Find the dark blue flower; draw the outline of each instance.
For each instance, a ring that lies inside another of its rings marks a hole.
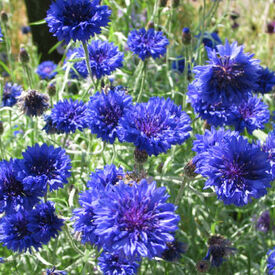
[[[23,179],[27,178],[30,182],[44,180],[45,185],[49,186],[50,191],[56,190],[63,187],[63,184],[66,184],[68,182],[67,178],[69,178],[71,174],[69,171],[71,168],[71,164],[70,157],[66,154],[65,150],[60,147],[55,148],[44,143],[45,144],[41,145],[36,144],[32,147],[28,147],[26,151],[22,153],[24,159],[17,160],[17,165],[20,172],[20,178]]]
[[[261,93],[264,94],[272,91],[272,89],[275,85],[275,72],[271,71],[267,68],[264,68],[260,66],[258,72],[259,76],[257,81],[258,87],[256,91]]]
[[[266,211],[264,211],[257,220],[256,223],[256,228],[257,230],[262,232],[267,233],[271,228],[272,227],[270,214],[268,210]]]
[[[35,90],[29,90],[29,91],[22,93],[22,94],[18,99],[18,104],[21,110],[25,115],[30,116],[39,116],[43,114],[48,108],[49,106],[49,102],[48,104],[49,99],[47,95],[39,93]]]
[[[46,21],[48,25],[50,30],[60,41],[63,40],[67,43],[69,43],[71,39],[75,41],[78,40],[84,42],[88,41],[90,37],[95,35],[101,33],[101,28],[107,26],[110,20],[111,10],[108,9],[108,6],[100,6],[100,0],[96,0],[92,1],[88,0],[58,0],[52,3],[47,13]]]
[[[107,252],[102,252],[102,253],[98,259],[98,264],[100,268],[104,275],[111,275],[115,274],[120,275],[132,275],[137,274],[139,266],[139,261],[137,260],[130,260],[124,257],[121,257],[116,254],[111,254]]]
[[[203,45],[212,49],[215,49],[217,46],[222,44],[222,42],[217,32],[211,32],[213,33],[205,32],[203,35],[202,40]],[[194,37],[197,37],[199,40],[201,36],[201,34],[198,35]]]
[[[271,132],[270,132],[267,137],[264,145],[263,146],[263,151],[267,153],[268,154],[268,158],[270,162],[271,168],[271,172],[273,180],[275,179],[275,131]]]
[[[81,238],[82,243],[84,243],[97,244],[98,238],[96,234],[95,233],[96,226],[94,222],[95,218],[95,214],[94,211],[97,206],[98,200],[101,194],[96,191],[98,190],[93,189],[91,190],[87,190],[80,194],[79,199],[80,208],[75,209],[73,212],[73,219],[75,220],[74,227],[75,231],[81,232],[82,233]]]
[[[15,105],[17,101],[17,97],[19,97],[23,91],[23,89],[20,85],[9,82],[7,82],[4,87],[3,89],[2,106],[7,106],[11,107]]]
[[[186,244],[176,239],[173,242],[167,243],[167,248],[163,251],[162,256],[163,259],[167,261],[173,262],[178,261],[182,258],[182,254],[183,254],[186,252],[187,246]]]
[[[76,47],[78,48],[70,49],[68,50],[64,64],[67,66],[71,63],[72,68],[70,70],[70,77],[78,79],[80,75],[80,77],[85,78],[88,76],[88,73],[85,58],[85,53],[83,47]]]
[[[146,103],[137,103],[125,116],[121,118],[119,133],[119,140],[122,142],[132,142],[140,150],[145,150],[150,156],[154,154],[155,155],[165,152],[173,145],[178,144],[182,144],[185,140],[189,138],[189,131],[191,131],[189,116],[183,111],[181,107],[176,105],[169,99],[165,100],[164,98],[153,97]]]
[[[46,275],[67,275],[68,273],[66,271],[62,270],[56,270],[56,268],[54,267],[50,269],[46,269]]]
[[[3,36],[2,31],[0,26],[0,42],[4,41],[3,40]]]
[[[113,164],[109,165],[104,166],[104,169],[96,169],[96,171],[91,173],[90,178],[91,179],[87,182],[87,186],[93,190],[97,190],[97,191],[101,192],[107,187],[111,185],[111,186],[117,184],[120,179],[121,181],[125,174],[122,168],[118,168]]]
[[[166,53],[166,48],[169,43],[168,39],[164,36],[162,32],[158,31],[153,30],[155,29],[150,29],[147,31],[143,28],[139,30],[132,30],[128,36],[128,42],[127,42],[130,49],[133,53],[137,55],[143,60],[145,60],[145,58],[153,57],[154,59],[159,58]]]
[[[50,61],[44,61],[37,67],[36,72],[42,80],[43,79],[50,79],[54,78],[54,76],[58,73],[54,70],[56,70],[57,66],[54,62]]]
[[[63,226],[64,221],[58,218],[55,212],[55,208],[53,203],[48,201],[49,202],[39,204],[29,213],[28,218],[28,223],[27,228],[32,234],[32,238],[39,243],[43,244],[47,244],[51,238],[54,238],[58,236],[58,231],[61,231],[61,227]]]
[[[85,104],[81,101],[69,99],[69,100],[65,99],[65,100],[57,102],[54,106],[50,115],[52,120],[53,125],[55,126],[58,131],[68,133],[72,132],[73,133],[77,130],[83,131],[83,129],[87,127],[87,105]]]
[[[199,96],[202,101],[208,104],[218,104],[222,103],[223,106],[234,104],[238,104],[241,100],[245,100],[251,95],[251,91],[257,90],[258,68],[258,60],[252,59],[253,55],[244,53],[243,50],[243,46],[238,46],[236,41],[230,45],[228,41],[226,41],[225,45],[217,45],[217,51],[207,48],[208,56],[209,60],[208,65],[200,66],[195,66],[193,70],[195,77],[196,86],[198,89]]]
[[[267,255],[268,257],[267,262],[267,266],[268,274],[273,275],[275,275],[275,246],[274,248],[268,251]]]
[[[207,260],[210,261],[211,265],[217,267],[218,267],[226,260],[223,258],[233,253],[236,249],[232,247],[230,247],[230,242],[227,240],[220,236],[212,236],[208,241],[209,248],[208,249],[207,254],[204,258],[203,260]]]
[[[54,123],[53,122],[51,115],[46,115],[45,117],[44,115],[44,120],[46,123],[44,127],[43,126],[43,130],[45,130],[47,134],[59,134],[63,132],[61,131],[56,128],[56,124]]]
[[[23,34],[27,34],[31,32],[31,30],[30,26],[23,26],[21,27],[21,31]]]
[[[26,252],[27,250],[31,252],[31,247],[34,247],[37,251],[41,244],[34,239],[31,232],[28,229],[28,222],[29,212],[22,210],[14,214],[4,216],[0,221],[0,242],[9,249],[20,252]]]
[[[195,171],[200,173],[207,178],[204,189],[214,186],[218,199],[223,200],[225,204],[234,204],[238,206],[243,206],[252,201],[252,198],[259,198],[263,196],[267,193],[267,188],[271,187],[270,183],[272,179],[269,173],[270,169],[270,164],[268,160],[268,155],[261,150],[260,146],[254,144],[250,144],[246,139],[241,136],[233,136],[225,138],[223,142],[213,146],[207,150],[204,161],[200,163],[200,167]]]
[[[21,209],[30,210],[35,204],[39,202],[39,197],[43,196],[45,192],[45,187],[43,181],[32,182],[27,178],[23,180],[18,180],[18,175],[19,171],[15,164],[14,160],[11,159],[9,162],[4,160],[5,161],[0,162],[0,213],[5,211],[7,215],[10,214]]]
[[[179,220],[179,216],[175,214],[175,205],[166,202],[169,196],[166,192],[166,187],[157,188],[155,182],[149,183],[144,179],[138,184],[133,181],[130,186],[121,181],[116,185],[100,199],[96,208],[94,209],[96,230],[95,231],[99,238],[99,242],[105,251],[127,257],[147,257],[151,258],[155,256],[160,256],[162,252],[167,248],[166,243],[174,241],[173,233],[177,230],[177,225]]]
[[[178,56],[177,59],[172,62],[172,69],[181,73],[183,73],[185,68],[185,58],[184,60],[183,56]]]
[[[242,132],[247,128],[248,133],[252,134],[255,129],[263,129],[265,124],[268,123],[270,117],[269,108],[260,98],[255,96],[250,98],[247,100],[243,100],[240,104],[236,105],[232,105],[228,111],[228,116],[229,116],[228,120],[226,124],[234,126],[236,131]]]
[[[102,92],[98,92],[90,98],[88,105],[88,112],[89,128],[91,129],[91,133],[97,135],[97,137],[112,144],[118,136],[119,123],[121,118],[127,113],[132,106],[132,100],[131,96],[125,94],[125,91],[122,89],[118,89],[114,88],[113,90],[110,90],[106,93]]]

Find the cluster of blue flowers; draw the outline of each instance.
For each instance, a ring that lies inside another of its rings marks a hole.
[[[83,243],[89,243],[96,246],[104,251],[99,259],[99,264],[105,274],[109,270],[110,274],[122,274],[136,274],[139,263],[142,257],[147,257],[150,259],[156,256],[160,257],[167,248],[167,243],[174,242],[174,233],[178,227],[179,216],[174,213],[176,209],[174,205],[166,202],[169,197],[164,186],[157,189],[155,182],[149,183],[145,178],[139,182],[123,180],[125,174],[121,168],[117,168],[113,165],[106,165],[103,170],[99,170],[91,174],[90,180],[87,184],[88,189],[81,194],[79,198],[80,208],[74,210],[75,222],[74,226],[76,231],[83,233],[81,238]]]
[[[63,187],[70,175],[71,162],[69,157],[62,148],[55,148],[46,144],[40,145],[36,144],[32,147],[28,147],[26,151],[22,153],[24,159],[11,159],[8,161],[4,160],[0,162],[0,212],[5,214],[0,220],[0,242],[6,247],[15,251],[31,251],[32,248],[37,249],[43,245],[48,243],[52,237],[56,237],[63,224],[63,220],[57,217],[53,203],[49,201],[42,202],[41,198],[46,195],[47,191],[52,191]]]

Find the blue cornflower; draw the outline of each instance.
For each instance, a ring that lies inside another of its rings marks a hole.
[[[166,48],[169,43],[169,40],[165,37],[161,31],[155,31],[154,29],[150,29],[147,31],[143,28],[139,30],[132,30],[128,36],[128,42],[127,42],[130,49],[133,53],[137,55],[143,60],[150,57],[155,58],[153,59],[159,58],[166,53]]]
[[[41,145],[36,144],[32,147],[28,147],[26,151],[22,153],[24,159],[17,160],[16,163],[20,172],[20,179],[27,179],[31,182],[32,181],[38,181],[43,180],[46,188],[46,185],[48,185],[50,191],[56,190],[63,187],[63,184],[66,184],[71,174],[69,170],[71,169],[71,164],[70,157],[66,154],[65,150],[60,147],[55,148],[44,143],[45,144]]]
[[[175,239],[173,242],[167,243],[167,248],[163,251],[162,256],[163,259],[167,261],[173,262],[178,261],[182,258],[182,254],[184,254],[185,253],[187,249],[187,245],[184,243],[175,238]]]
[[[230,242],[224,238],[220,236],[212,236],[208,241],[209,248],[208,249],[207,254],[204,258],[203,260],[207,260],[210,261],[211,265],[217,267],[218,267],[226,260],[223,258],[233,253],[236,249],[232,247],[230,247]]]
[[[91,129],[91,133],[97,135],[97,137],[112,144],[118,136],[119,126],[120,119],[127,113],[132,106],[132,96],[126,95],[124,89],[118,89],[114,88],[113,90],[110,90],[106,93],[102,92],[98,92],[91,97],[88,106],[88,112],[89,128]]]
[[[0,29],[0,42],[4,41],[3,40],[2,37],[3,39],[3,34],[2,33],[1,26]]]
[[[259,231],[266,233],[272,228],[271,217],[270,218],[270,213],[267,209],[267,211],[264,211],[257,220],[256,223],[256,229]]]
[[[225,45],[217,45],[217,51],[207,48],[208,58],[209,58],[208,65],[200,66],[195,66],[193,70],[195,74],[196,87],[198,88],[200,99],[208,104],[218,104],[222,103],[224,106],[233,104],[233,103],[237,104],[242,100],[247,99],[251,94],[251,90],[257,90],[258,84],[257,85],[258,73],[258,60],[252,59],[253,55],[244,53],[243,50],[243,46],[238,46],[236,41],[230,45],[228,41],[226,41]]]
[[[75,231],[81,232],[82,233],[81,238],[82,243],[84,243],[97,244],[98,238],[96,234],[95,233],[96,226],[94,222],[95,218],[95,215],[94,210],[95,210],[97,206],[98,200],[101,194],[96,191],[98,190],[93,189],[91,190],[87,190],[80,194],[79,199],[80,208],[75,209],[73,212],[73,219],[75,220],[74,227]]]
[[[119,255],[115,254],[111,254],[107,252],[102,252],[102,253],[98,259],[98,264],[100,268],[104,275],[111,275],[115,274],[120,275],[132,275],[137,274],[139,266],[139,261],[137,260],[130,260],[124,257],[120,257]]]
[[[0,162],[0,213],[5,211],[7,215],[17,211],[21,209],[30,210],[35,204],[39,202],[39,197],[43,196],[45,192],[43,181],[32,182],[27,178],[22,181],[18,179],[18,175],[19,171],[15,164],[15,162],[12,158],[9,162],[4,160],[5,161]]]
[[[28,218],[28,223],[27,228],[32,234],[32,238],[39,243],[44,244],[48,243],[52,237],[54,238],[58,236],[58,231],[61,231],[61,227],[62,227],[64,222],[63,219],[59,219],[55,213],[55,208],[53,203],[48,201],[49,202],[39,204],[29,213]]]
[[[92,1],[88,0],[58,0],[52,3],[47,13],[47,17],[45,18],[51,32],[61,41],[63,40],[67,43],[69,43],[71,39],[74,41],[78,40],[84,42],[88,41],[90,37],[95,35],[101,33],[101,28],[107,26],[110,21],[111,10],[109,10],[108,6],[100,6],[100,0],[96,0]]]
[[[112,165],[108,165],[104,166],[104,169],[96,169],[96,171],[91,173],[90,178],[90,179],[87,183],[88,187],[94,190],[95,189],[101,192],[107,187],[110,186],[117,184],[120,179],[121,181],[125,174],[120,166],[118,169],[114,164],[110,164]]]
[[[172,100],[156,97],[151,97],[147,103],[137,103],[125,116],[121,118],[119,133],[119,140],[122,142],[132,142],[140,150],[145,150],[150,156],[154,154],[155,155],[166,152],[173,145],[178,144],[182,144],[185,140],[189,138],[189,131],[191,131],[189,116],[183,111],[181,107],[174,104]]]
[[[274,248],[268,251],[267,255],[268,257],[267,262],[267,266],[268,274],[273,275],[275,275],[275,246]]]
[[[9,249],[14,251],[25,252],[28,250],[31,252],[31,247],[34,247],[37,251],[41,244],[34,239],[31,232],[28,229],[28,222],[29,212],[22,210],[14,214],[4,216],[0,221],[0,242]]]
[[[261,93],[264,94],[272,91],[272,89],[275,85],[275,72],[271,71],[267,68],[262,68],[264,67],[259,66],[258,75],[259,73],[258,82],[257,80],[258,87],[256,91]]]
[[[217,46],[222,44],[222,42],[217,32],[211,32],[213,33],[205,32],[203,35],[202,40],[203,45],[212,49],[215,49]],[[198,35],[194,37],[197,37],[199,40],[201,35],[201,34]]]
[[[264,145],[263,146],[263,151],[267,153],[268,154],[268,158],[270,162],[271,168],[271,172],[273,180],[275,179],[275,131],[271,132],[270,132],[267,137]]]
[[[27,34],[31,32],[31,30],[30,26],[23,26],[21,27],[21,31],[23,34]]]
[[[231,106],[228,112],[228,120],[226,124],[234,126],[236,131],[242,132],[247,128],[248,133],[252,134],[255,129],[264,129],[264,124],[268,123],[270,117],[269,108],[261,99],[255,96],[254,97],[250,96],[248,100],[243,100],[240,104]]]
[[[58,73],[54,70],[56,70],[57,66],[54,62],[50,61],[45,61],[38,65],[36,72],[42,80],[43,79],[50,79],[54,78],[54,76]]]
[[[80,77],[79,76],[83,78],[87,78],[88,74],[88,72],[85,59],[85,53],[83,47],[79,47],[71,49],[68,50],[64,64],[67,65],[70,63],[72,63],[72,67],[70,70],[70,76],[77,79]]]
[[[28,116],[32,117],[33,116],[39,116],[43,114],[48,108],[49,106],[49,102],[48,104],[49,99],[47,95],[39,93],[35,90],[29,90],[29,91],[22,93],[22,94],[18,99],[18,104],[22,112]]]
[[[3,89],[2,106],[7,106],[11,107],[15,105],[17,101],[17,97],[19,97],[23,91],[23,88],[19,85],[14,83],[8,82],[7,82],[4,87]]]
[[[87,127],[87,105],[85,104],[81,101],[69,99],[69,100],[65,99],[65,100],[57,102],[54,106],[50,115],[52,120],[53,125],[55,126],[58,131],[68,133],[72,132],[73,133],[77,130],[83,131],[83,129]]]
[[[160,256],[167,246],[166,243],[174,240],[173,233],[178,229],[177,225],[179,220],[179,216],[175,214],[175,205],[166,202],[169,196],[166,192],[166,187],[157,188],[155,182],[149,183],[144,179],[139,182],[141,183],[132,182],[130,186],[121,181],[113,187],[111,191],[105,193],[94,210],[96,230],[95,231],[99,238],[99,242],[105,251],[127,257],[147,257],[151,258],[155,256]]]
[[[270,184],[272,178],[269,173],[270,169],[270,164],[268,160],[268,155],[261,150],[260,146],[255,144],[251,144],[242,136],[237,136],[232,136],[224,139],[224,142],[213,146],[207,150],[207,153],[203,156],[205,157],[204,162],[200,161],[200,167],[195,171],[200,173],[207,178],[204,189],[214,186],[219,199],[223,200],[225,204],[234,204],[238,206],[243,206],[252,201],[252,198],[259,198],[263,196],[267,193],[267,188],[272,186]]]
[[[46,275],[67,275],[68,273],[66,271],[62,270],[56,270],[56,268],[54,267],[50,269],[46,269]]]

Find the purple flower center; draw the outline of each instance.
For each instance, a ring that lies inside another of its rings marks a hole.
[[[112,125],[114,127],[118,125],[118,122],[120,118],[121,118],[123,113],[120,107],[115,105],[116,106],[107,106],[107,108],[102,108],[100,111],[103,118],[104,123],[108,125]]]
[[[7,180],[4,181],[3,188],[6,191],[3,191],[9,195],[7,196],[15,197],[19,195],[23,195],[23,187],[22,183],[18,181],[11,175],[9,176],[8,176]]]
[[[166,125],[164,125],[164,123],[160,121],[160,119],[158,116],[150,117],[147,113],[144,117],[140,119],[136,118],[135,123],[136,127],[147,136],[150,137],[155,137],[161,131],[166,129]]]

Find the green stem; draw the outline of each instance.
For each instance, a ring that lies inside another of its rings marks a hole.
[[[69,134],[67,132],[66,134],[63,141],[62,147],[65,148],[66,142],[68,138]]]
[[[137,98],[137,102],[140,102],[140,100],[142,97],[143,92],[144,88],[145,81],[146,75],[147,63],[148,62],[144,61],[142,69],[142,75],[141,84],[140,91]]]
[[[184,178],[181,185],[176,198],[175,201],[176,206],[181,200],[183,193],[186,183],[185,178]]]
[[[85,54],[86,65],[88,70],[89,75],[93,84],[96,90],[96,86],[94,81],[92,72],[90,62],[89,54],[88,49],[87,42],[82,42]]]
[[[65,233],[67,236],[71,244],[73,249],[78,253],[83,256],[84,256],[84,253],[76,246],[72,237],[69,231],[68,225],[67,224],[63,227],[65,232]]]

